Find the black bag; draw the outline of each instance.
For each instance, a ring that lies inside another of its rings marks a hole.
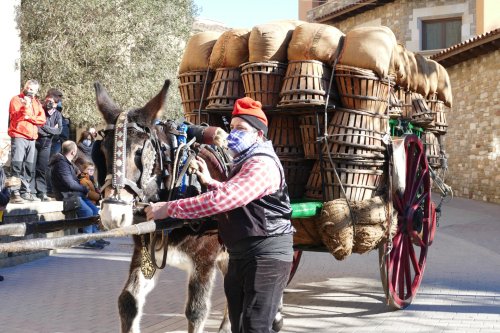
[[[73,211],[78,209],[81,208],[80,195],[78,192],[62,192],[63,200],[63,212]]]

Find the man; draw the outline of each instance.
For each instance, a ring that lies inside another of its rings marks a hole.
[[[38,129],[38,138],[35,145],[37,153],[35,179],[35,185],[37,193],[37,197],[43,201],[49,201],[51,200],[47,195],[48,189],[46,184],[51,182],[48,178],[48,163],[49,161],[53,137],[60,134],[62,130],[62,115],[57,109],[57,103],[58,97],[55,95],[47,94],[44,105],[46,119],[46,123]]]
[[[11,99],[9,109],[9,126],[8,133],[11,138],[11,167],[12,175],[21,179],[21,184],[20,189],[14,189],[13,194],[12,203],[23,203],[24,200],[31,201],[41,201],[31,194],[30,184],[34,175],[35,163],[35,141],[38,137],[38,126],[44,125],[46,120],[45,113],[41,104],[35,96],[39,89],[39,83],[35,80],[28,80],[25,85],[22,92]]]
[[[62,200],[77,197],[79,202],[79,206],[76,211],[77,217],[88,217],[98,215],[99,211],[97,207],[87,198],[88,190],[85,186],[81,185],[77,176],[77,170],[72,162],[75,158],[77,154],[77,146],[75,142],[68,140],[62,144],[62,152],[54,155],[50,160],[52,188],[57,200]],[[103,249],[104,245],[92,240],[83,244],[84,247],[91,248]],[[84,233],[93,233],[98,228],[91,225],[83,228]]]
[[[167,202],[154,203],[145,209],[148,219],[162,219],[169,217],[184,219],[198,218],[228,212],[229,221],[219,223],[219,234],[229,253],[229,263],[228,272],[224,280],[224,286],[227,299],[232,332],[270,332],[291,268],[293,252],[293,228],[290,221],[291,209],[282,166],[275,153],[271,142],[265,139],[268,130],[266,117],[261,108],[261,103],[246,97],[236,101],[232,114],[231,131],[227,139],[229,151],[233,157],[233,164],[228,180],[222,183],[212,179],[203,160],[198,159],[198,175],[201,183],[207,186],[210,191],[196,197]]]

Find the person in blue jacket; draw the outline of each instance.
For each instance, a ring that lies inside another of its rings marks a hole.
[[[87,196],[88,190],[86,187],[80,184],[78,177],[79,169],[72,163],[77,154],[77,146],[75,142],[68,140],[62,144],[61,153],[54,154],[49,163],[51,170],[51,179],[53,191],[57,200],[62,200],[74,197],[77,197],[79,201],[79,206],[76,211],[77,217],[91,217],[99,214],[99,210],[90,200]],[[103,249],[104,245],[93,240],[83,244],[84,247],[91,248]],[[91,225],[83,228],[83,233],[93,233],[97,231],[97,225]]]

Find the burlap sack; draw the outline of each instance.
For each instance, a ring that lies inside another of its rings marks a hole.
[[[435,61],[430,59],[426,59],[427,63],[427,70],[428,70],[427,74],[429,85],[429,96],[432,95],[437,92],[438,82],[439,73],[438,72],[438,63]]]
[[[275,23],[264,24],[253,27],[249,39],[249,62],[255,62],[274,61],[283,62],[287,62],[287,50],[289,42],[292,36],[293,31],[296,27],[295,23],[287,22],[279,22]]]
[[[344,44],[339,60],[339,64],[369,69],[375,71],[382,79],[388,75],[393,51],[397,43],[395,35],[390,28],[383,26],[377,27],[362,27],[356,28],[346,33]]]
[[[295,29],[288,47],[288,61],[317,60],[331,65],[335,59],[334,59],[340,39],[344,34],[337,28],[325,24],[313,23],[304,23]]]
[[[336,259],[343,260],[353,252],[358,253],[364,253],[373,249],[383,240],[386,239],[388,234],[386,226],[387,216],[387,203],[382,197],[378,196],[373,198],[361,201],[351,201],[348,205],[345,199],[337,199],[324,204],[320,219],[318,228],[322,241]],[[394,210],[392,222],[394,231],[396,230],[397,222],[397,215]],[[353,227],[351,213],[355,220],[355,226]],[[349,209],[350,204],[351,211]]]
[[[232,30],[225,31],[217,40],[213,48],[210,56],[209,65],[211,69],[223,68],[233,68],[238,67],[243,63],[248,62],[249,57],[248,42],[250,33],[250,29],[230,29]]]
[[[209,59],[213,48],[217,40],[221,34],[220,32],[202,32],[192,36],[187,43],[179,69],[179,74],[191,71],[200,70],[206,70],[209,65]]]
[[[418,83],[415,91],[425,97],[429,94],[430,87],[428,74],[429,70],[427,65],[427,61],[425,57],[419,54],[415,54],[415,58],[417,63],[418,72],[417,75],[417,79]]]
[[[352,252],[353,242],[353,232],[352,223],[347,203],[344,199],[338,199],[324,203],[320,218],[318,221],[318,230],[323,242],[333,256],[338,260],[342,260],[349,256]]]
[[[438,75],[437,98],[444,102],[447,107],[452,107],[453,98],[452,95],[452,89],[450,79],[447,71],[442,65],[438,64]]]
[[[401,87],[408,88],[408,81],[409,65],[405,47],[398,43],[393,51],[393,56],[391,59],[391,69],[389,70],[390,74],[394,74],[396,78],[396,84]]]
[[[415,92],[417,89],[419,81],[418,78],[418,67],[416,58],[414,53],[408,50],[406,50],[406,56],[407,54],[409,72],[408,77],[409,85],[408,89]]]

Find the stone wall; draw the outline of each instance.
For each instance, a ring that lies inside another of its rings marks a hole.
[[[357,26],[372,25],[382,25],[387,26],[392,29],[395,34],[398,41],[414,52],[420,50],[420,19],[434,19],[451,16],[462,16],[462,40],[466,40],[475,35],[476,29],[475,16],[476,0],[419,0],[415,1],[407,0],[397,0],[392,2],[346,19],[342,21],[331,23],[341,31],[346,32]],[[332,8],[337,8],[339,2],[329,2],[309,12],[309,20],[314,20],[314,18],[323,15],[327,12],[331,12]]]
[[[444,139],[444,144],[448,157],[449,168],[446,183],[452,186],[456,196],[491,202],[500,203],[500,61],[500,50],[468,60],[447,68],[451,80],[453,92],[453,108],[447,114],[448,132]]]

